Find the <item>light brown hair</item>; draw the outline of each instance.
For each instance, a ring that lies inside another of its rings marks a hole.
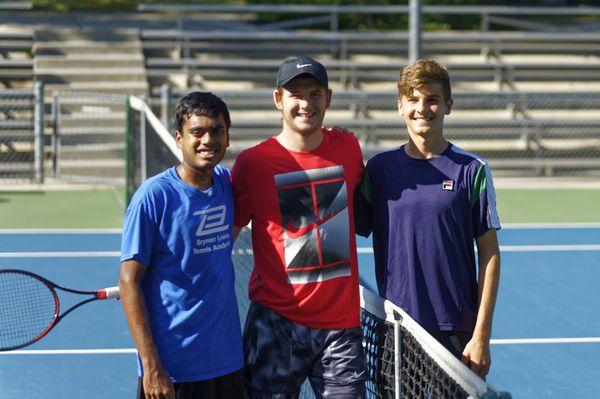
[[[441,83],[445,102],[451,100],[451,91],[449,75],[447,69],[442,65],[436,61],[431,59],[419,59],[414,63],[403,68],[400,74],[400,79],[397,83],[399,99],[403,96],[408,96],[412,95],[413,91],[428,84],[437,83]]]

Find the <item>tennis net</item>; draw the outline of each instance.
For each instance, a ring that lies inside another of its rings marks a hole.
[[[361,322],[364,336],[363,341],[368,369],[367,398],[412,398],[435,399],[460,398],[510,398],[510,394],[498,391],[476,375],[458,360],[401,309],[361,286]],[[178,163],[180,158],[173,138],[143,101],[131,96],[128,109],[128,173],[127,177],[129,198],[142,181]],[[245,228],[238,237],[232,253],[236,274],[236,289],[241,321],[243,327],[249,305],[248,294],[248,282],[254,265],[250,228]],[[301,398],[315,397],[307,383],[303,385]]]

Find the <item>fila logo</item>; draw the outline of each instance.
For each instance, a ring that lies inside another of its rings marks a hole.
[[[454,184],[453,180],[443,180],[442,187],[443,190],[453,191],[453,184]]]
[[[312,64],[301,64],[303,65],[298,64],[296,66],[298,69],[309,66]]]
[[[229,225],[225,225],[226,209],[226,205],[222,205],[215,207],[206,209],[201,211],[197,211],[192,214],[195,216],[200,216],[200,223],[195,235],[199,237],[224,231],[228,229]]]

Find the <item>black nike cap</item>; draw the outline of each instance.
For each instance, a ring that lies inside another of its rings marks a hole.
[[[302,56],[294,58],[288,59],[282,62],[279,67],[277,77],[277,87],[280,87],[286,84],[294,78],[303,74],[307,74],[312,76],[327,89],[328,87],[328,76],[325,68],[322,64],[307,56]]]

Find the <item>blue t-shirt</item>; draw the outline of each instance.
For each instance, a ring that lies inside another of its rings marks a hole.
[[[472,332],[476,321],[478,301],[476,265],[473,240],[492,228],[500,228],[491,173],[486,161],[449,143],[444,153],[429,159],[414,159],[407,155],[404,146],[377,155],[368,162],[357,198],[357,233],[367,237],[372,230],[377,282],[379,294],[397,304],[426,329],[430,331],[440,330]]]
[[[202,191],[182,182],[174,167],[149,179],[140,186],[128,207],[124,220],[121,261],[133,259],[149,267],[142,282],[152,333],[162,365],[174,382],[186,382],[203,380],[218,377],[240,369],[243,364],[240,321],[234,287],[234,272],[231,260],[232,238],[233,201],[229,170],[218,165],[214,170],[212,187]],[[143,373],[138,357],[139,376]]]

